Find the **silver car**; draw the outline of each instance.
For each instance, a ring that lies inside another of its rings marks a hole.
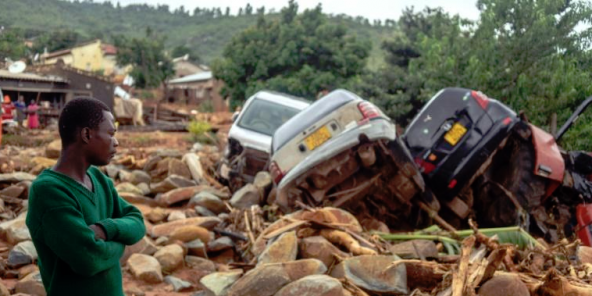
[[[239,189],[245,184],[253,181],[254,177],[258,172],[267,170],[271,148],[272,135],[280,126],[302,110],[310,105],[310,102],[304,99],[273,91],[259,91],[247,100],[240,113],[233,117],[233,124],[229,132],[228,144],[224,153],[224,158],[220,168],[220,176],[229,186],[232,191]]]
[[[319,206],[354,207],[356,212],[363,212],[383,214],[383,219],[391,224],[413,222],[406,216],[413,208],[412,199],[418,195],[437,212],[439,205],[431,194],[425,194],[425,184],[407,149],[397,135],[396,127],[384,113],[371,103],[346,90],[335,90],[311,105],[280,127],[274,134],[272,146],[272,161],[269,168],[277,188],[276,202],[285,213],[295,209],[298,201],[310,206]],[[363,199],[366,195],[373,197]]]

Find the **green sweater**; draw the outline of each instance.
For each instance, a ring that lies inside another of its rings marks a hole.
[[[86,187],[67,176],[51,170],[44,170],[33,183],[29,195],[29,208],[26,222],[39,257],[38,262],[42,279],[48,296],[84,295],[89,296],[124,296],[122,284],[122,273],[119,261],[124,251],[125,245],[131,245],[142,239],[145,234],[145,228],[141,212],[118,195],[111,180],[95,167],[90,167],[87,173],[92,181],[94,191],[89,191]],[[106,241],[96,239],[93,231],[88,227],[93,224],[102,225],[107,237]]]

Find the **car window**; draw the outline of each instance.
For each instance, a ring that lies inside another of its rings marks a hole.
[[[255,99],[244,112],[238,124],[238,125],[243,128],[267,135],[272,136],[275,131],[284,123],[299,112],[298,109],[260,99]]]

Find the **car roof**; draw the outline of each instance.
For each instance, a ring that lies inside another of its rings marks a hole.
[[[260,99],[268,101],[290,107],[300,110],[304,109],[310,105],[311,101],[298,97],[283,93],[272,91],[267,90],[263,90],[254,94],[250,99]]]

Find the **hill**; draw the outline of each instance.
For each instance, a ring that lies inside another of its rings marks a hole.
[[[220,56],[225,45],[236,33],[256,23],[258,17],[257,12],[249,11],[237,16],[223,13],[222,8],[200,9],[190,12],[183,9],[170,10],[167,5],[152,6],[141,4],[122,7],[109,2],[101,3],[53,0],[1,0],[0,5],[0,26],[22,29],[30,39],[42,33],[58,30],[70,30],[79,33],[84,40],[99,38],[109,41],[111,36],[119,34],[130,36],[143,36],[147,27],[166,37],[167,48],[171,49],[179,45],[185,45],[195,50],[206,64]],[[330,17],[331,22],[340,23],[348,28],[348,32],[372,44],[373,48],[368,64],[372,68],[377,67],[382,61],[381,41],[393,34],[394,29],[391,22],[388,26],[370,23],[367,19],[339,15]],[[264,14],[269,18],[278,17],[277,13]]]

